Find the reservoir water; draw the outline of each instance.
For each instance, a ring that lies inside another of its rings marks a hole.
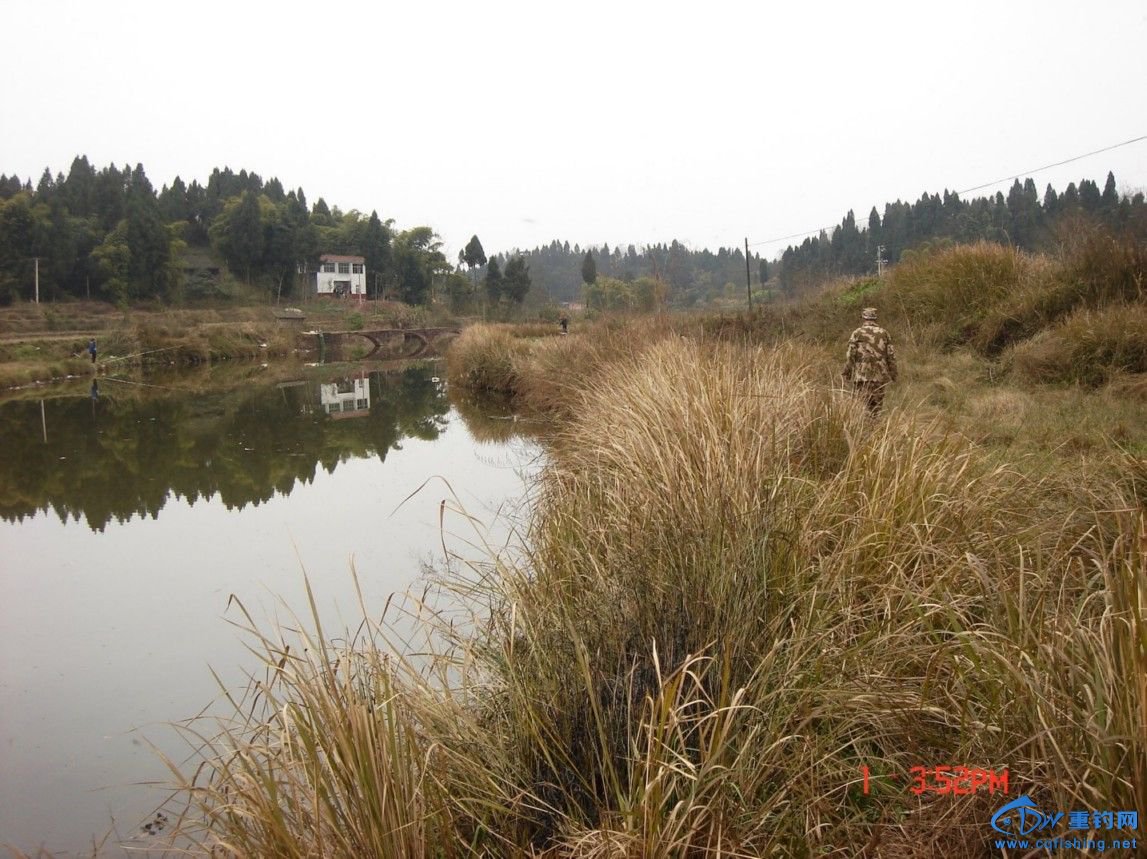
[[[38,856],[114,856],[141,844],[170,777],[156,751],[184,761],[190,749],[170,724],[193,717],[220,696],[212,670],[227,687],[241,689],[258,664],[247,649],[236,600],[267,625],[309,614],[303,575],[310,581],[326,633],[353,627],[361,617],[350,568],[354,564],[368,609],[381,611],[389,596],[417,584],[425,565],[440,565],[445,551],[474,556],[478,536],[466,517],[448,512],[456,503],[490,530],[491,542],[504,541],[538,460],[537,446],[480,420],[484,410],[453,403],[433,363],[392,368],[326,370],[253,367],[170,376],[75,382],[0,403],[0,845]]]

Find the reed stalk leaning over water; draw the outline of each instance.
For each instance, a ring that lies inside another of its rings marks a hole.
[[[990,462],[972,445],[897,412],[872,423],[849,398],[813,385],[796,351],[701,344],[671,336],[601,370],[592,385],[577,387],[571,421],[555,441],[520,563],[493,558],[454,584],[470,622],[427,609],[422,615],[436,642],[431,655],[390,656],[382,630],[366,622],[349,647],[333,649],[318,628],[287,651],[284,632],[261,637],[268,673],[206,743],[181,829],[221,855],[350,856],[434,855],[659,856],[986,856],[989,820],[1001,797],[914,795],[906,789],[910,766],[954,765],[1010,771],[1010,795],[1026,792],[1043,808],[1147,808],[1147,572],[1143,519],[1131,483],[1036,480]],[[861,766],[871,773],[870,791],[862,790]]]

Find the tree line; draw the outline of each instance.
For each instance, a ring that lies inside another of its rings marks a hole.
[[[874,206],[863,226],[851,210],[838,226],[790,247],[773,263],[753,251],[747,259],[740,247],[692,250],[676,240],[647,246],[581,246],[557,239],[545,246],[486,255],[476,234],[452,264],[443,254],[438,236],[427,226],[397,231],[392,220],[330,206],[321,198],[310,206],[302,188],[287,190],[276,177],[266,181],[253,172],[216,168],[204,185],[178,178],[156,193],[142,168],[92,167],[85,156],[77,156],[66,176],[45,170],[37,185],[0,174],[0,305],[32,298],[34,271],[38,271],[41,298],[83,297],[124,303],[141,300],[181,301],[222,296],[226,286],[210,262],[221,259],[234,277],[278,299],[294,297],[307,288],[321,253],[352,254],[365,257],[369,295],[423,305],[439,293],[459,312],[581,302],[600,309],[686,307],[743,297],[747,274],[762,299],[777,289],[792,294],[834,276],[867,274],[875,269],[879,249],[890,264],[911,247],[941,238],[964,243],[984,239],[1039,251],[1053,241],[1057,224],[1070,217],[1088,217],[1147,236],[1147,206],[1142,193],[1120,197],[1111,172],[1102,190],[1090,179],[1070,184],[1061,195],[1048,185],[1041,201],[1032,179],[1016,180],[1008,193],[965,200],[955,193],[925,194],[915,203],[887,203],[882,216]]]
[[[1143,194],[1119,195],[1114,174],[1109,172],[1103,190],[1092,179],[1070,184],[1061,194],[1048,184],[1041,201],[1033,179],[1016,180],[1007,193],[964,200],[956,192],[924,193],[916,203],[897,201],[885,205],[883,217],[874,205],[865,224],[859,224],[851,210],[838,226],[788,248],[773,262],[751,250],[748,262],[740,247],[692,250],[675,240],[667,244],[582,247],[558,240],[532,250],[513,252],[524,260],[536,286],[526,301],[585,302],[590,308],[648,310],[662,306],[689,307],[723,299],[743,300],[748,276],[754,296],[765,300],[779,292],[794,294],[833,277],[864,275],[876,271],[878,251],[887,263],[897,262],[905,251],[927,242],[949,240],[960,244],[984,240],[1010,244],[1031,251],[1046,250],[1055,243],[1058,227],[1074,218],[1085,218],[1147,238],[1147,209]],[[463,251],[458,261],[473,268],[475,264]],[[498,253],[489,262],[504,265],[508,257]]]
[[[213,297],[222,292],[222,280],[210,274],[211,265],[189,265],[193,259],[218,256],[235,277],[283,299],[304,289],[321,253],[351,254],[365,256],[369,293],[415,304],[427,302],[436,279],[453,271],[432,228],[424,226],[398,231],[391,220],[328,206],[322,198],[309,207],[302,188],[287,191],[276,177],[266,181],[253,172],[215,169],[204,185],[178,178],[156,193],[142,166],[95,170],[84,155],[76,157],[66,175],[45,171],[37,185],[0,174],[0,304],[31,298],[36,270],[42,298],[79,297],[125,302],[152,299],[164,301]]]
[[[782,254],[778,270],[782,289],[793,294],[833,276],[866,274],[875,271],[878,251],[882,248],[883,260],[896,263],[905,251],[923,243],[946,239],[960,244],[984,240],[1014,245],[1028,251],[1046,250],[1055,243],[1058,226],[1078,217],[1098,221],[1115,230],[1126,230],[1139,237],[1147,237],[1147,205],[1141,192],[1130,197],[1118,194],[1115,176],[1109,171],[1103,190],[1091,179],[1069,184],[1061,194],[1048,184],[1041,201],[1033,179],[1015,180],[1008,192],[967,200],[946,189],[942,195],[924,193],[916,203],[897,202],[885,204],[883,216],[873,206],[866,225],[859,225],[852,210],[830,234],[826,230],[804,240],[799,246],[789,246]]]
[[[677,240],[641,247],[582,246],[555,239],[546,246],[495,254],[488,260],[476,235],[459,255],[459,265],[469,268],[474,279],[483,266],[487,267],[483,279],[473,281],[493,296],[489,286],[491,273],[496,284],[503,268],[508,274],[511,267],[527,270],[530,282],[519,300],[531,304],[584,302],[593,309],[648,309],[665,304],[682,307],[703,304],[734,291],[743,296],[746,277],[746,257],[740,248],[691,250]],[[769,262],[753,253],[748,264],[754,285],[768,280],[771,270]]]

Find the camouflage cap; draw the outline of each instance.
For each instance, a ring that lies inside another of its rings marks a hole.
[[[862,310],[861,316],[862,320],[871,321],[875,321],[877,318],[877,309],[872,307],[867,307]]]

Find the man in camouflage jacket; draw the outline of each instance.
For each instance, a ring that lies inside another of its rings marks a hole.
[[[863,397],[870,413],[874,416],[880,412],[888,384],[896,381],[898,376],[894,347],[887,331],[876,324],[877,312],[875,308],[864,308],[861,315],[862,323],[852,334],[848,343],[846,364],[841,374],[847,383],[851,381],[857,394]]]

